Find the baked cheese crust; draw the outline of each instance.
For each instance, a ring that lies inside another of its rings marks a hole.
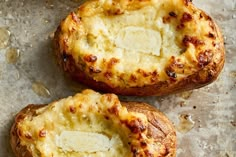
[[[79,94],[45,105],[31,105],[22,110],[16,117],[15,122],[11,131],[11,145],[17,157],[82,157],[86,156],[93,157],[164,157],[171,157],[175,156],[176,146],[176,137],[174,128],[170,121],[161,113],[153,107],[143,103],[139,103],[131,102],[121,103],[116,95],[112,94],[106,94],[102,95],[91,90],[86,90]]]
[[[94,0],[90,0],[79,7],[77,11],[73,12],[64,20],[63,20],[56,33],[54,42],[58,61],[65,71],[78,81],[98,90],[125,95],[163,95],[189,89],[198,88],[210,83],[216,79],[222,68],[224,63],[224,50],[223,39],[218,27],[210,17],[202,11],[194,6],[189,0]]]

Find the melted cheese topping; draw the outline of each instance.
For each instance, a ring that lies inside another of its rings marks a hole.
[[[60,38],[62,42],[63,52],[72,55],[78,68],[91,78],[97,81],[103,82],[112,87],[142,87],[146,85],[151,85],[170,80],[181,80],[193,74],[211,62],[213,57],[213,53],[217,52],[217,46],[221,41],[215,28],[212,20],[204,13],[200,10],[194,7],[190,2],[183,0],[166,0],[160,1],[156,0],[140,1],[136,0],[132,1],[124,0],[101,0],[97,1],[89,1],[81,6],[76,13],[72,13],[61,25],[62,30]],[[93,61],[84,59],[90,55],[97,59]]]
[[[147,137],[147,128],[148,122],[146,116],[140,113],[128,112],[126,108],[121,105],[118,99],[115,95],[109,94],[101,95],[91,90],[85,90],[80,94],[57,101],[37,110],[35,116],[26,116],[25,119],[18,123],[19,135],[21,145],[26,146],[29,151],[31,152],[33,157],[47,157],[51,156],[60,157],[58,156],[82,157],[86,156],[93,157],[132,157],[134,152],[138,156],[145,156],[145,152],[158,156],[161,143],[156,142],[152,137]],[[146,144],[144,147],[141,142]]]
[[[130,78],[130,73],[135,74],[139,68],[147,73],[151,73],[154,71],[161,71],[167,61],[166,59],[172,55],[177,56],[181,52],[181,47],[176,40],[175,36],[180,34],[176,32],[174,25],[164,25],[162,18],[162,12],[157,12],[157,10],[162,10],[160,4],[157,6],[150,6],[144,7],[138,10],[128,11],[121,15],[111,17],[100,14],[83,18],[83,25],[88,36],[84,36],[84,40],[76,40],[72,52],[73,57],[79,62],[79,58],[82,58],[89,53],[96,55],[98,59],[94,65],[97,69],[104,69],[103,59],[107,60],[107,62],[114,57],[120,61],[112,67],[109,71],[115,72],[116,75],[126,74],[123,78],[128,85],[133,86],[137,85],[142,86],[150,83],[150,77],[140,80],[137,76],[137,82],[129,82]],[[93,78],[98,81],[117,82],[120,77],[112,77],[108,79],[104,79],[103,73],[93,76]],[[165,74],[159,72],[160,80],[166,79]],[[128,37],[121,37],[124,33],[128,34]]]

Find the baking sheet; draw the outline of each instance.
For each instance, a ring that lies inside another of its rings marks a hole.
[[[53,55],[51,47],[51,37],[53,32],[59,23],[67,14],[78,6],[80,2],[65,0],[0,0],[0,38],[6,43],[0,43],[0,75],[0,157],[13,157],[9,143],[9,130],[12,123],[14,115],[22,108],[28,104],[32,103],[37,104],[47,103],[69,95],[73,95],[76,91],[80,91],[83,87],[79,86],[65,78],[53,59]],[[155,106],[165,113],[173,122],[177,129],[178,142],[177,157],[236,157],[236,55],[236,45],[235,41],[236,35],[236,0],[195,0],[194,3],[202,9],[209,13],[217,22],[224,32],[226,49],[226,63],[223,71],[217,81],[206,87],[188,92],[162,97],[147,97],[143,98],[133,97],[119,97],[123,100],[135,100],[148,102]],[[4,31],[6,38],[3,39]]]

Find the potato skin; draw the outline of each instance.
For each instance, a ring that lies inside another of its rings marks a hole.
[[[113,73],[108,73],[104,70],[95,69],[91,66],[86,69],[81,68],[85,61],[76,62],[72,54],[70,47],[70,43],[73,42],[72,36],[76,30],[81,33],[80,28],[83,22],[79,21],[76,25],[74,21],[79,20],[83,14],[87,14],[84,12],[90,10],[89,4],[94,2],[92,1],[86,3],[79,8],[77,12],[70,14],[60,25],[55,33],[54,42],[54,47],[58,63],[67,74],[73,79],[95,90],[105,92],[110,92],[121,95],[125,95],[148,96],[152,95],[161,96],[198,88],[205,86],[216,80],[224,65],[225,59],[224,60],[225,53],[223,37],[219,28],[212,18],[202,11],[196,8],[190,1],[184,0],[178,0],[179,5],[186,5],[182,7],[187,9],[191,12],[198,11],[199,16],[204,22],[209,23],[209,27],[210,31],[206,40],[207,41],[202,41],[186,35],[183,38],[182,44],[187,47],[192,43],[195,47],[196,51],[194,59],[190,57],[186,62],[180,64],[180,67],[178,63],[179,58],[173,56],[168,58],[168,60],[164,67],[159,71],[151,73],[156,75],[154,77],[149,83],[140,85],[137,82],[133,87],[129,81],[141,80],[146,78],[138,75],[132,78],[132,73],[129,80],[124,80],[123,78],[119,81],[116,80],[116,84],[112,83],[107,77],[113,76],[119,78],[125,74],[117,75],[116,71]],[[192,15],[184,12],[183,17],[179,19],[181,24],[176,27],[181,32],[184,26],[182,24],[191,20]],[[104,72],[104,78],[99,80],[94,78]],[[176,17],[176,13],[170,12],[169,17]],[[201,42],[213,43],[205,47]],[[144,4],[139,4],[135,1],[133,2],[141,7]],[[165,73],[164,79],[158,75],[162,74]],[[168,22],[169,18],[163,18],[163,20]],[[122,85],[122,81],[127,83],[126,85]],[[189,56],[185,55],[186,61]],[[183,77],[179,77],[179,75],[186,75]],[[117,16],[114,13],[110,16]],[[189,69],[190,73],[186,74]],[[144,3],[150,2],[148,1]]]
[[[173,125],[165,115],[161,112],[152,106],[148,104],[140,102],[120,102],[131,112],[136,112],[145,114],[147,117],[149,122],[149,126],[148,130],[149,134],[151,137],[155,137],[158,141],[163,141],[161,142],[165,147],[166,149],[164,154],[163,157],[172,157],[176,156],[176,136],[175,129]]]
[[[128,110],[130,112],[137,112],[142,113],[146,115],[149,123],[148,126],[148,135],[155,138],[158,142],[161,142],[165,149],[161,150],[162,152],[163,150],[163,156],[159,156],[162,157],[172,157],[176,156],[176,134],[175,129],[173,125],[165,115],[152,106],[149,105],[145,103],[137,102],[121,102],[122,106],[125,106]],[[17,126],[19,122],[23,120],[26,117],[32,117],[37,116],[35,112],[38,109],[45,106],[46,105],[34,105],[32,104],[27,106],[23,109],[16,115],[14,124],[12,126],[10,134],[11,140],[10,138],[10,143],[13,151],[16,157],[33,157],[31,153],[26,147],[21,145],[20,143],[20,139],[19,137],[20,131]]]
[[[36,105],[30,104],[24,108],[15,116],[15,120],[14,123],[11,128],[10,135],[10,143],[13,151],[16,157],[33,157],[31,153],[26,147],[27,146],[23,146],[20,144],[20,140],[19,136],[20,132],[18,129],[17,124],[21,121],[27,116],[34,116],[35,114],[35,110],[40,109],[38,108],[42,107],[46,105]]]

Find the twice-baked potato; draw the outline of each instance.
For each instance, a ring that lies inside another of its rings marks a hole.
[[[71,13],[66,19],[62,21],[55,34],[54,43],[57,59],[62,68],[73,78],[79,82],[99,91],[110,92],[123,95],[137,95],[141,96],[150,95],[164,95],[177,92],[201,87],[210,83],[216,79],[222,69],[224,62],[224,44],[221,32],[216,24],[211,17],[201,10],[195,7],[190,0],[90,0],[81,5],[77,11]]]
[[[120,102],[117,96],[113,94],[106,94],[102,95],[91,90],[86,90],[79,94],[46,105],[29,105],[17,114],[16,118],[11,130],[11,145],[16,157],[82,157],[86,156],[93,157],[174,157],[176,153],[176,135],[174,127],[164,114],[148,104],[135,102]]]

